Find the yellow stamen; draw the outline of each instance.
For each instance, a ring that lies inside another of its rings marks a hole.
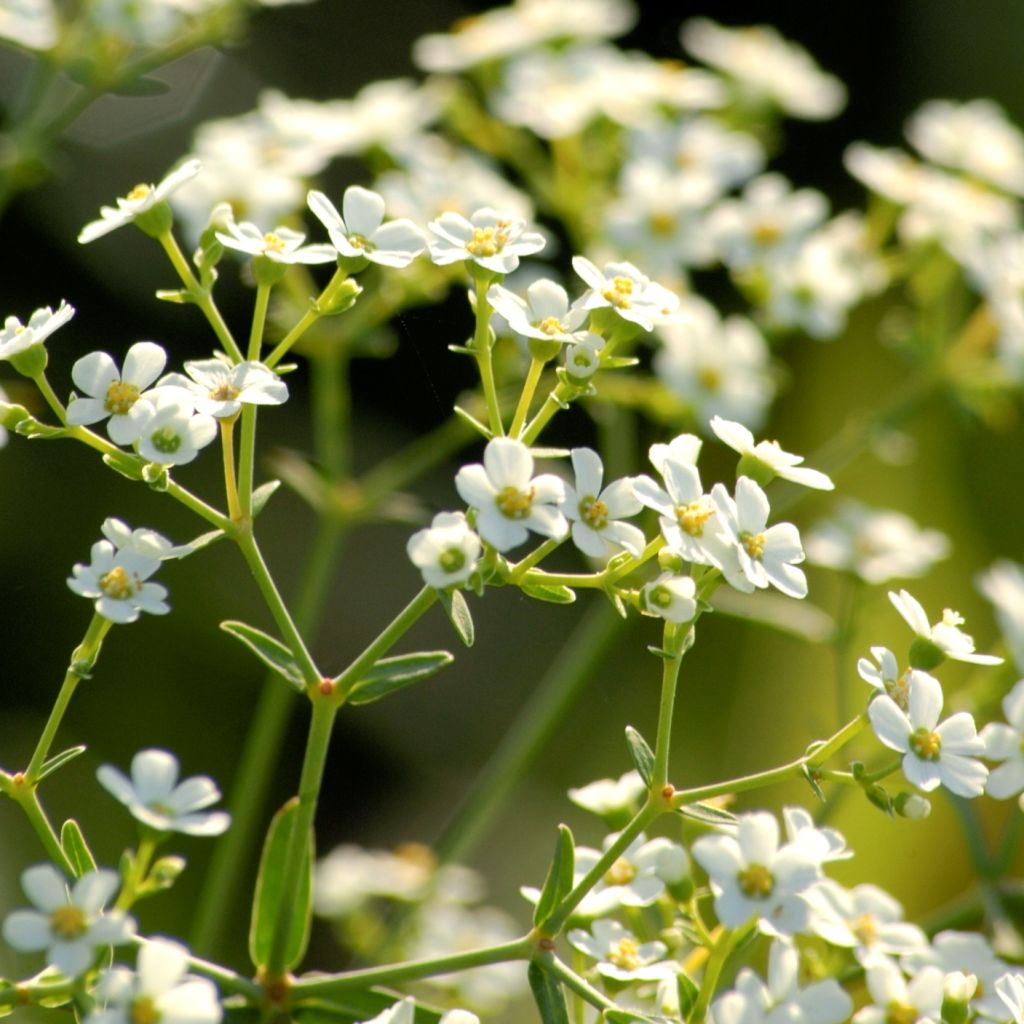
[[[916,730],[910,737],[910,745],[914,753],[923,760],[930,761],[936,761],[940,759],[941,743],[941,736],[936,732],[930,731],[922,727]]]
[[[682,530],[691,536],[699,537],[703,535],[703,531],[706,521],[715,514],[715,509],[699,499],[690,503],[677,505],[675,510],[677,521]]]
[[[602,292],[602,297],[612,305],[620,308],[627,309],[631,307],[631,298],[634,287],[634,281],[630,278],[622,276],[616,276],[609,287],[605,288]]]
[[[776,223],[768,222],[763,222],[756,225],[752,232],[752,236],[755,243],[760,246],[769,246],[779,241],[782,235],[782,231]]]
[[[113,381],[108,388],[104,405],[105,409],[113,415],[126,415],[138,399],[140,394],[139,389],[134,385],[120,381]]]
[[[753,899],[763,899],[770,895],[774,887],[774,879],[770,871],[762,865],[754,863],[750,865],[739,873],[738,878],[740,887],[746,896]]]
[[[605,503],[592,497],[587,497],[581,500],[579,507],[581,518],[587,525],[596,530],[603,529],[608,523],[608,509]]]
[[[851,930],[861,943],[866,946],[872,945],[877,939],[878,935],[876,923],[874,915],[867,912],[860,915],[851,925]]]
[[[608,958],[609,962],[622,969],[630,971],[635,970],[640,966],[640,959],[638,953],[638,945],[633,939],[624,937],[612,946],[609,951]]]
[[[636,870],[634,866],[624,858],[619,857],[611,866],[605,874],[604,879],[608,885],[627,885],[636,876]]]
[[[740,535],[740,540],[748,554],[753,559],[757,560],[762,559],[765,542],[765,535],[762,533],[753,534],[745,532]]]
[[[99,579],[99,587],[105,595],[116,600],[121,600],[131,597],[135,591],[133,583],[126,570],[120,566],[116,566]]]
[[[209,399],[216,401],[227,401],[234,400],[240,394],[240,390],[225,381],[209,391]]]
[[[133,1002],[131,1013],[131,1024],[157,1024],[161,1018],[160,1012],[155,1007],[152,997],[148,996],[142,996]]]
[[[137,201],[147,198],[152,191],[152,186],[144,183],[139,183],[130,190],[125,199],[131,201]]]
[[[508,486],[498,493],[495,499],[496,504],[503,515],[513,519],[519,519],[526,518],[530,513],[535,490],[531,488],[528,492],[522,492],[512,486]]]
[[[50,925],[53,932],[60,939],[66,941],[73,941],[85,934],[88,928],[83,912],[78,907],[71,905],[65,905],[54,910],[50,915]]]
[[[276,252],[284,252],[286,245],[285,241],[273,232],[269,232],[264,235],[263,239],[265,250]]]
[[[557,335],[563,333],[563,329],[560,321],[557,317],[551,316],[545,319],[536,325],[539,330],[545,334],[551,336]]]
[[[920,1018],[917,1009],[909,1004],[893,1001],[886,1006],[885,1019],[885,1024],[914,1024]]]

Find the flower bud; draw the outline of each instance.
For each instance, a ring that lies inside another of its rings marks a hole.
[[[969,1002],[974,995],[978,984],[976,976],[958,971],[953,971],[945,975],[943,986],[943,998],[941,1010],[941,1018],[944,1024],[966,1024],[970,1014]]]
[[[894,806],[897,814],[910,820],[923,820],[929,816],[932,808],[929,800],[921,795],[904,790],[895,797]]]

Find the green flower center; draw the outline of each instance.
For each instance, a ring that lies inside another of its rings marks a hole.
[[[940,760],[941,738],[938,733],[922,727],[916,730],[910,737],[910,745],[913,751],[920,759],[928,761],[936,761]]]
[[[663,609],[669,608],[672,604],[673,596],[670,590],[662,584],[657,586],[652,587],[648,593],[648,601],[650,605]]]
[[[105,410],[114,415],[123,415],[128,413],[139,397],[140,393],[137,387],[131,384],[118,381],[113,381],[108,388],[105,401]]]
[[[703,389],[713,393],[720,390],[722,382],[722,375],[718,370],[712,367],[703,367],[698,372],[697,376],[698,382]]]
[[[772,874],[764,865],[754,863],[742,870],[738,875],[739,886],[746,896],[753,899],[765,899],[772,893],[774,886],[774,879]]]
[[[182,439],[172,426],[166,426],[159,429],[152,434],[150,438],[151,443],[156,450],[165,454],[174,454],[180,447]]]
[[[154,1005],[152,997],[148,996],[142,996],[135,1000],[132,1005],[131,1016],[131,1024],[156,1024],[161,1019],[161,1015]]]
[[[919,1016],[918,1012],[916,1008],[906,1003],[902,1003],[894,1000],[887,1005],[885,1012],[885,1024],[915,1024]]]
[[[135,589],[132,581],[126,570],[120,566],[116,566],[101,577],[98,585],[105,595],[116,600],[123,600],[133,596]]]
[[[622,276],[615,276],[612,281],[611,285],[602,291],[602,297],[612,305],[619,308],[630,309],[632,302],[631,298],[634,288],[634,281],[630,278]]]
[[[587,525],[596,530],[604,529],[608,522],[608,509],[606,504],[589,495],[580,501],[579,510],[581,518]]]
[[[445,573],[452,573],[460,570],[466,565],[466,556],[463,550],[457,547],[447,549],[441,553],[439,560],[439,564]]]
[[[522,519],[527,517],[530,513],[535,491],[532,487],[528,492],[523,492],[512,486],[508,486],[502,489],[495,498],[496,505],[503,515],[512,519]]]
[[[67,905],[58,908],[51,913],[50,918],[51,928],[55,936],[64,941],[73,941],[84,935],[88,929],[84,914],[79,908],[73,905]]]
[[[714,509],[709,504],[698,499],[690,503],[677,505],[675,510],[677,521],[681,529],[691,536],[702,537],[705,522],[714,515]]]
[[[636,970],[640,965],[640,959],[638,953],[638,946],[634,939],[624,937],[614,944],[609,951],[608,958],[610,963],[624,970]]]
[[[758,560],[762,559],[765,542],[765,535],[762,533],[753,534],[748,532],[742,532],[739,538],[748,555],[753,559]]]

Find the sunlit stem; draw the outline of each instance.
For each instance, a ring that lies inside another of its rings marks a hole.
[[[549,538],[512,567],[508,580],[509,583],[516,583],[531,568],[539,563],[563,543],[568,537]]]
[[[339,268],[318,297],[295,325],[276,346],[264,362],[270,368],[276,366],[302,336],[321,316],[320,309],[329,307],[333,302],[340,287],[348,278],[347,272]]]
[[[13,786],[9,795],[20,805],[50,858],[70,879],[76,877],[76,870],[63,850],[58,836],[43,809],[35,787],[28,784],[23,777],[15,776]]]
[[[270,295],[272,285],[260,282],[257,286],[248,350],[248,360],[258,362],[261,350]]]
[[[581,977],[566,964],[553,954],[545,954],[536,958],[535,962],[543,969],[588,1003],[600,1010],[613,1010],[618,1009],[617,1004],[605,996]]]
[[[115,904],[116,909],[127,911],[136,901],[139,889],[146,879],[153,858],[161,838],[160,834],[151,829],[145,828],[133,859],[133,865],[132,870],[128,878],[124,880],[121,891]]]
[[[49,383],[44,371],[38,374],[33,376],[32,379],[48,404],[55,414],[62,425],[66,424],[66,410]]]
[[[519,401],[512,422],[510,430],[510,436],[518,438],[522,432],[524,425],[546,362],[547,361],[533,356]]]
[[[674,656],[662,658],[662,681],[652,783],[654,787],[663,788],[668,782],[672,724],[676,691],[682,656],[677,650],[681,627],[675,623],[665,622],[663,637],[663,649]]]
[[[204,314],[225,351],[237,363],[242,362],[244,357],[208,291],[200,285],[171,232],[167,231],[158,238],[160,242],[189,294],[190,299],[197,305]]]
[[[707,1016],[711,1000],[715,993],[721,974],[730,954],[735,947],[739,937],[745,934],[746,929],[722,931],[711,950],[705,966],[696,1001],[687,1020],[693,1024],[703,1024]]]
[[[226,495],[229,517],[236,523],[241,517],[235,471],[234,444],[234,427],[236,416],[219,420],[222,445]]]
[[[253,512],[252,500],[255,474],[255,454],[257,415],[257,405],[247,403],[242,405],[241,418],[241,434],[239,456],[239,470],[238,489],[240,512],[242,518],[251,520]]]
[[[471,346],[477,362],[491,431],[496,437],[505,434],[497,397],[492,358],[493,336],[490,326],[490,318],[492,310],[487,298],[487,281],[477,277],[475,284],[476,289],[475,318],[475,331]]]

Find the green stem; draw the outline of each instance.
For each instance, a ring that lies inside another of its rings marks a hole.
[[[348,278],[348,273],[338,268],[317,299],[310,306],[301,318],[272,351],[264,362],[266,366],[272,368],[278,364],[291,348],[302,336],[322,315],[319,310],[323,308],[330,308],[340,287]]]
[[[166,493],[200,517],[231,536],[234,526],[230,519],[182,486],[173,481],[169,481]]]
[[[390,985],[499,963],[528,959],[535,950],[535,945],[530,935],[517,940],[472,951],[356,970],[335,975],[300,978],[293,985],[294,1000],[313,997],[326,997],[355,988],[362,989],[374,985]]]
[[[158,239],[189,294],[190,299],[198,306],[205,316],[225,351],[237,363],[242,362],[244,358],[240,348],[231,333],[208,291],[200,285],[172,233],[169,229]]]
[[[308,688],[312,691],[318,687],[323,677],[313,660],[273,580],[251,531],[239,531],[235,538],[282,636],[298,664]]]
[[[518,584],[564,586],[588,589],[601,589],[605,587],[605,579],[602,573],[585,574],[565,573],[550,573],[543,570],[531,568],[517,577],[513,582]]]
[[[717,988],[722,971],[736,943],[737,938],[743,930],[727,930],[720,935],[712,950],[704,970],[696,1001],[687,1018],[688,1024],[702,1024],[706,1018],[711,1000]]]
[[[351,400],[347,382],[347,356],[339,346],[333,346],[309,360],[314,405],[321,412],[313,419],[314,448],[328,478],[333,481],[340,481],[351,473]]]
[[[518,438],[522,432],[524,425],[546,362],[545,360],[532,357],[530,365],[521,395],[510,428],[510,436]]]
[[[562,409],[569,396],[578,391],[577,387],[560,383],[547,397],[541,408],[525,428],[520,439],[528,446],[534,444],[540,434],[556,413]]]
[[[551,975],[588,1003],[600,1010],[611,1010],[618,1009],[617,1004],[605,996],[587,982],[554,954],[545,954],[537,957],[535,961],[543,970]]]
[[[239,456],[239,478],[238,482],[240,515],[243,520],[252,521],[252,498],[254,486],[255,464],[255,445],[257,418],[257,406],[250,404],[244,404],[241,413],[241,432]]]
[[[511,568],[508,578],[508,583],[515,584],[531,568],[539,563],[563,543],[568,537],[550,538],[545,541]]]
[[[145,829],[142,835],[133,860],[133,867],[129,877],[125,880],[115,905],[117,909],[124,911],[129,910],[135,902],[138,890],[145,880],[151,863],[161,837],[151,829]]]
[[[234,428],[235,418],[223,419],[219,421],[221,435],[226,496],[230,520],[237,522],[241,517],[235,471],[234,444]]]
[[[489,425],[493,436],[502,436],[504,432],[500,409],[498,405],[492,358],[492,351],[494,340],[490,325],[491,308],[487,298],[488,282],[481,278],[476,279],[475,329],[472,347],[478,366],[485,403],[488,411]]]
[[[66,410],[49,383],[44,370],[31,378],[56,416],[58,420],[62,425],[66,425]]]
[[[60,841],[41,804],[34,786],[24,784],[18,785],[16,776],[14,788],[10,795],[20,805],[50,858],[69,878],[73,879],[77,876],[75,869],[62,848]]]
[[[669,778],[669,761],[673,712],[678,679],[682,658],[682,653],[669,658],[663,658],[662,681],[652,783],[654,787],[661,788],[667,785]],[[665,622],[663,646],[666,651],[673,652],[676,645],[679,628],[673,623]]]
[[[264,283],[258,283],[257,288],[254,309],[249,341],[248,356],[248,361],[258,361],[261,350],[270,295],[272,286]]]
[[[677,792],[672,799],[672,806],[676,808],[725,794],[737,793],[760,788],[800,776],[805,768],[814,768],[822,764],[831,756],[854,738],[868,722],[866,710],[853,719],[826,741],[802,757],[779,767],[718,783]]]
[[[438,599],[438,592],[430,587],[424,587],[363,652],[334,680],[337,688],[337,696],[343,702],[353,687],[366,673],[408,630]]]
[[[314,699],[312,714],[298,790],[299,803],[286,852],[282,877],[284,890],[281,897],[280,910],[273,930],[266,966],[268,978],[277,978],[283,975],[288,942],[297,902],[297,894],[302,881],[301,863],[309,838],[320,793],[334,719],[340,704],[323,699]]]
[[[475,780],[471,789],[446,826],[436,846],[437,857],[445,861],[465,860],[492,822],[507,805],[509,795],[548,742],[599,667],[605,663],[610,652],[619,642],[626,623],[602,602],[592,604],[578,622],[557,656]]]

